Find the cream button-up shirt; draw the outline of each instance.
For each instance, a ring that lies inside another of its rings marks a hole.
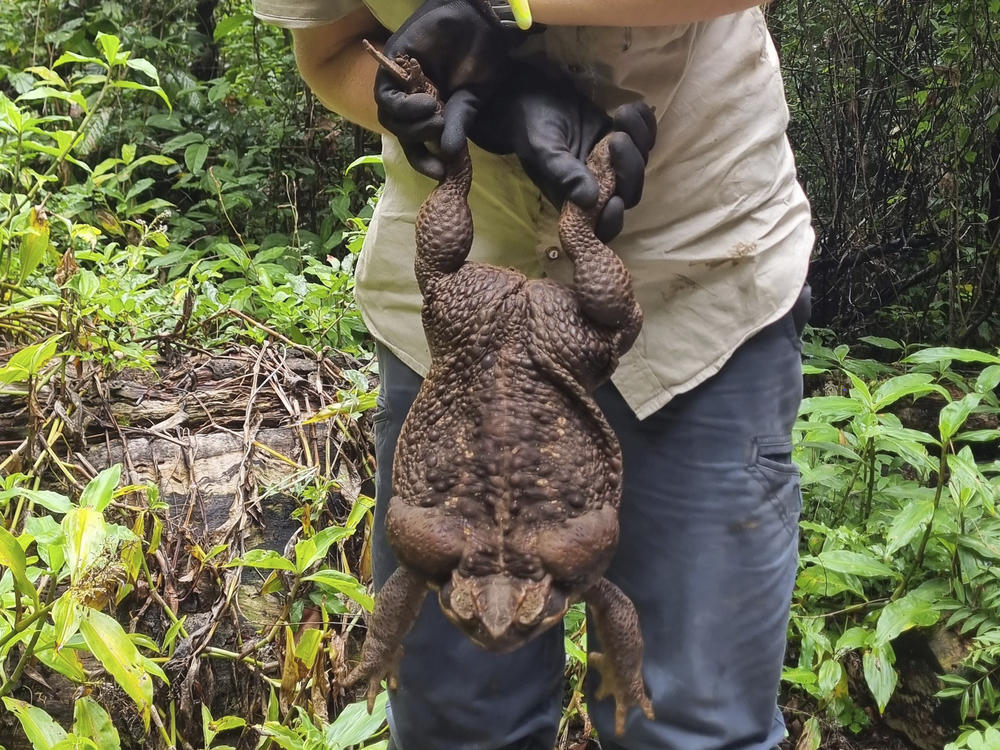
[[[610,244],[629,267],[645,322],[635,346],[623,357],[612,381],[640,419],[716,373],[741,343],[791,309],[803,285],[814,239],[808,202],[797,180],[793,155],[785,134],[788,114],[776,52],[759,8],[704,22],[675,27],[551,27],[528,41],[525,52],[542,52],[572,76],[581,92],[609,111],[623,103],[641,98],[656,109],[658,140],[650,155],[642,203],[625,214],[625,228]],[[420,320],[421,299],[413,272],[415,215],[435,183],[410,169],[395,138],[382,139],[387,180],[357,266],[357,299],[370,332],[419,374],[426,374],[430,359]],[[517,268],[531,277],[546,275],[569,284],[573,268],[558,248],[557,213],[525,175],[514,156],[497,156],[473,147],[474,185],[469,198],[476,231],[471,259]],[[260,18],[293,28],[329,23],[362,6],[359,0],[254,0]],[[396,29],[419,3],[408,0],[371,0],[365,4],[388,29]]]

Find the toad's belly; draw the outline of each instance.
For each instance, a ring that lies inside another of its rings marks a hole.
[[[572,393],[538,370],[522,344],[514,340],[481,358],[475,366],[450,367],[448,359],[435,363],[403,426],[394,465],[393,480],[395,497],[410,505],[435,508],[457,516],[473,526],[515,527],[531,523],[557,522],[582,515],[610,503],[617,506],[620,482],[616,460],[618,445],[609,443],[608,432],[594,419],[596,411],[579,402]]]

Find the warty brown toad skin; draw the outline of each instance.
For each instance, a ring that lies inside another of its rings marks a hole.
[[[605,654],[591,654],[591,664],[602,671],[602,694],[616,698],[616,729],[623,732],[626,709],[633,704],[652,717],[641,674],[642,641],[633,604],[604,575],[618,542],[617,510],[621,500],[622,462],[619,443],[590,394],[607,380],[640,331],[642,315],[632,291],[630,276],[619,258],[593,235],[596,216],[615,188],[607,137],[596,146],[588,162],[600,185],[599,204],[589,212],[567,203],[560,220],[560,243],[575,265],[572,289],[547,279],[529,279],[515,270],[466,261],[474,236],[468,196],[472,173],[467,149],[447,165],[446,176],[422,206],[417,218],[415,272],[424,300],[422,317],[433,363],[403,425],[393,462],[393,495],[387,512],[387,534],[400,566],[378,594],[361,660],[347,682],[368,681],[370,705],[384,676],[393,689],[402,640],[415,618],[427,589],[435,590],[446,617],[479,645],[493,651],[511,651],[560,620],[570,604],[584,599],[591,607]]]

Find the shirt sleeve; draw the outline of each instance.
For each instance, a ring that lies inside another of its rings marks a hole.
[[[287,28],[308,28],[335,22],[363,6],[362,0],[253,0],[254,15],[266,22]]]

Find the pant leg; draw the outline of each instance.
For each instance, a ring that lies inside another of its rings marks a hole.
[[[435,596],[429,593],[416,624],[404,641],[404,655],[399,671],[399,690],[390,696],[388,719],[396,750],[552,750],[558,729],[563,688],[564,654],[562,628],[553,628],[511,654],[494,654],[479,648],[443,616]],[[398,565],[385,536],[385,512],[392,493],[391,478],[392,457],[402,424],[420,386],[421,378],[381,345],[378,350],[381,384],[375,430],[377,470],[373,561],[376,586],[380,588]]]
[[[791,461],[790,433],[802,395],[800,332],[808,313],[808,288],[794,311],[744,344],[718,374],[640,423],[612,387],[601,388],[597,398],[622,442],[625,474],[620,545],[608,575],[636,604],[645,641],[644,674],[657,719],[651,722],[632,709],[624,738],[614,738],[613,705],[608,701],[588,702],[605,750],[771,750],[785,736],[776,701],[786,641],[787,623],[797,564],[797,522],[801,504],[797,469]]]

